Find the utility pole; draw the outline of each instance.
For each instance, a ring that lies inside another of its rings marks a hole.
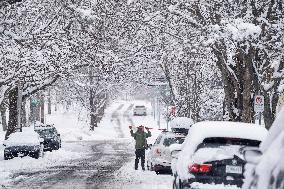
[[[21,118],[22,110],[22,99],[23,85],[21,81],[18,81],[18,91],[17,106],[17,130],[21,132],[22,132]]]
[[[158,114],[157,112],[158,119],[157,122],[159,130],[160,128],[160,105],[159,98],[157,98],[157,108]]]

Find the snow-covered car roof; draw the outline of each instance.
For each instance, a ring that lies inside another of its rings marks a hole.
[[[266,138],[268,132],[266,128],[253,124],[237,122],[219,121],[206,121],[204,122],[199,122],[193,125],[190,129],[190,131],[184,143],[184,145],[186,145],[190,144],[191,148],[190,149],[192,154],[196,148],[200,143],[202,143],[205,138],[221,137],[236,138],[247,139],[251,140],[262,141]]]
[[[189,129],[194,123],[194,122],[191,118],[185,117],[177,117],[173,119],[170,123],[170,127],[173,128],[184,128]]]
[[[39,134],[32,129],[23,129],[23,131],[21,132],[16,132],[11,134],[7,140],[5,140],[3,144],[7,145],[6,146],[6,147],[15,146],[25,146],[25,145],[29,146],[40,145],[40,138]]]

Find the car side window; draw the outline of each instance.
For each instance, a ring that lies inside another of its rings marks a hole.
[[[160,135],[156,140],[154,144],[155,144],[155,145],[160,143],[162,138],[162,135]]]

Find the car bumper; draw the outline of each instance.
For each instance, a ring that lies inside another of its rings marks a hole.
[[[191,187],[191,184],[194,183],[211,184],[216,184],[233,185],[238,185],[236,186],[241,187],[243,183],[243,179],[241,178],[233,178],[232,180],[232,177],[226,178],[228,177],[223,177],[205,176],[196,176],[195,178],[191,178],[183,182],[183,186],[187,187]]]
[[[58,145],[59,147],[59,142],[55,141],[47,141],[49,142],[45,141],[44,144],[44,148],[42,149],[47,150],[52,150],[57,149]]]
[[[157,164],[159,165],[154,165],[154,171],[159,172],[160,171],[171,172],[171,166],[167,166],[161,165]]]
[[[137,116],[146,116],[148,114],[144,113],[135,113],[132,115]]]
[[[40,149],[37,150],[29,151],[24,150],[23,152],[22,150],[16,151],[4,151],[4,155],[6,159],[11,159],[15,157],[20,157],[29,156],[33,157],[37,156],[40,152]]]

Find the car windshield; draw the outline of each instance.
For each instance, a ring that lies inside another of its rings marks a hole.
[[[164,146],[170,146],[172,144],[182,144],[184,142],[184,138],[180,137],[176,137],[172,138],[166,138],[163,143]]]
[[[41,135],[39,136],[46,136],[44,137],[49,136],[54,136],[55,134],[56,133],[54,128],[50,129],[45,129],[36,131]]]
[[[135,108],[145,108],[145,106],[135,106]]]

